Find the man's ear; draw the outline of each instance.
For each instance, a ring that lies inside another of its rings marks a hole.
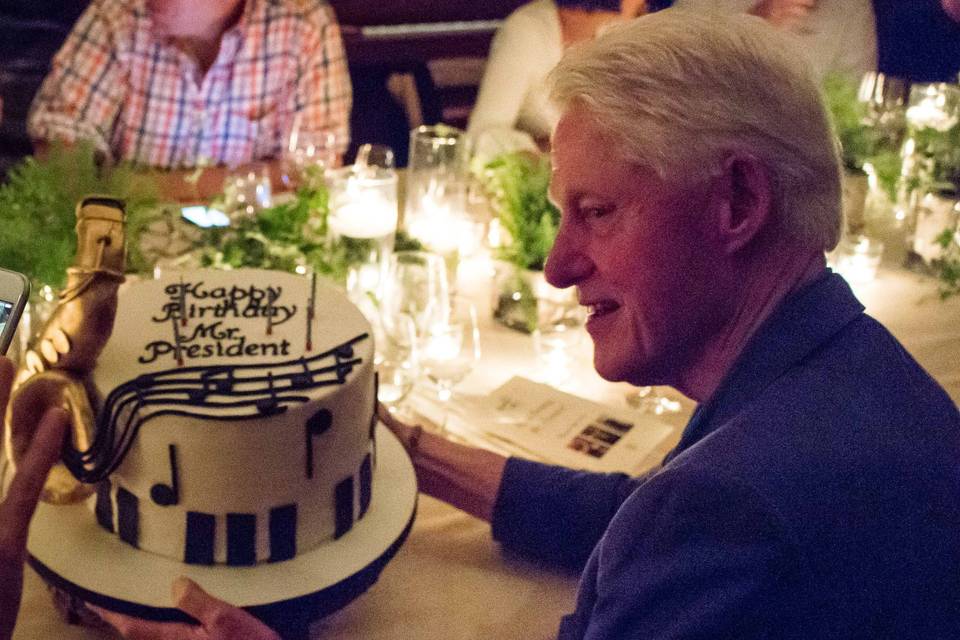
[[[773,211],[773,189],[768,169],[758,160],[749,154],[732,153],[724,161],[716,195],[721,199],[717,221],[718,236],[725,253],[729,255],[741,250],[757,237],[762,229],[771,222]]]

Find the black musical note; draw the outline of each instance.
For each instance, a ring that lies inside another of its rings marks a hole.
[[[152,500],[157,504],[161,506],[172,506],[178,504],[179,500],[179,486],[176,447],[173,443],[168,446],[171,475],[171,485],[160,483],[154,484],[151,488],[150,493]]]
[[[329,430],[332,425],[332,413],[326,409],[321,409],[306,422],[306,476],[309,480],[313,478],[314,457],[314,447],[313,438],[317,437]]]
[[[306,389],[312,387],[314,382],[314,378],[305,359],[301,357],[300,364],[304,369],[303,373],[295,373],[290,376],[291,386],[292,389]]]
[[[268,374],[268,390],[270,397],[257,400],[255,404],[258,413],[262,416],[267,416],[274,415],[283,411],[283,408],[279,406],[279,402],[277,396],[277,392],[274,384],[272,370]]]
[[[351,344],[345,344],[338,347],[334,350],[335,366],[338,382],[342,384],[346,379],[347,375],[352,372],[353,362],[342,362],[344,360],[353,358],[354,352]]]
[[[87,449],[79,450],[67,443],[62,452],[62,460],[71,473],[84,482],[95,483],[105,479],[120,466],[136,440],[139,430],[146,423],[163,415],[223,419],[227,408],[231,419],[243,420],[260,418],[284,412],[291,405],[309,403],[311,398],[304,390],[345,383],[347,373],[363,362],[351,347],[371,337],[364,333],[330,349],[312,356],[270,363],[178,367],[141,375],[118,386],[109,393],[98,416],[94,440]],[[162,501],[177,493],[176,476],[173,485],[159,485],[157,491]],[[312,428],[318,434],[326,430],[321,421]],[[176,453],[171,453],[171,470],[176,473]]]

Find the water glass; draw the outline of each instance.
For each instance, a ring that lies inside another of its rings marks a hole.
[[[261,210],[272,206],[272,188],[269,167],[263,163],[256,163],[251,165],[233,169],[228,174],[223,187],[225,213],[234,221],[247,217],[253,217]]]
[[[384,331],[388,338],[396,340],[403,330],[401,317],[406,316],[412,320],[418,340],[427,334],[429,327],[443,317],[450,304],[450,297],[445,264],[441,257],[433,253],[418,251],[396,252],[389,257],[387,271],[380,298],[381,320]]]
[[[419,374],[417,357],[416,330],[412,319],[403,313],[392,319],[391,325],[393,329],[392,335],[383,334],[378,341],[375,362],[379,380],[378,393],[378,400],[391,411],[396,411],[412,389]]]

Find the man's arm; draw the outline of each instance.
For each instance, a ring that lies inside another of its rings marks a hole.
[[[118,35],[122,33],[124,17],[119,13],[122,3],[93,2],[85,11],[54,58],[51,70],[34,99],[28,119],[28,132],[33,141],[42,143],[59,142],[72,144],[82,140],[91,142],[98,152],[110,157],[111,133],[125,95],[126,82],[118,54]]]
[[[381,407],[379,417],[401,440],[410,453],[416,472],[420,490],[492,524],[494,538],[506,548],[527,555],[566,565],[578,565],[584,562],[623,501],[645,478],[631,478],[624,474],[605,474],[585,472],[503,456],[486,450],[453,443],[441,437],[400,422]]]
[[[749,485],[707,470],[701,472],[679,469],[660,473],[629,498],[614,518],[584,579],[581,607],[567,624],[576,627],[585,638],[735,638],[800,637],[818,622],[809,618],[813,594],[803,592],[811,582],[805,581],[800,556],[774,509]]]

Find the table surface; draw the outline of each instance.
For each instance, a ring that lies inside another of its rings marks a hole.
[[[471,639],[481,637],[554,638],[560,617],[573,608],[578,575],[505,554],[491,538],[487,524],[428,497],[421,496],[418,515],[409,539],[368,592],[342,610],[314,624],[311,635],[316,638],[428,638]],[[885,271],[874,282],[854,287],[869,313],[885,324],[925,368],[944,386],[955,402],[960,401],[960,298],[939,301],[933,280],[903,271]],[[539,374],[531,338],[484,321],[481,326],[483,354],[481,365],[462,385],[465,391],[481,394],[491,391],[515,374],[536,378]],[[55,610],[41,580],[28,568],[20,620],[13,637],[18,640],[38,638],[83,639],[114,638],[109,632],[66,625]],[[573,383],[578,394],[609,405],[624,406],[628,386],[602,381],[585,362]],[[681,412],[663,417],[674,428],[671,436],[647,456],[646,463],[653,465],[675,443],[694,404],[682,398]],[[485,303],[489,285],[482,265],[462,271],[461,285]],[[589,347],[584,349],[584,359],[589,360]]]

